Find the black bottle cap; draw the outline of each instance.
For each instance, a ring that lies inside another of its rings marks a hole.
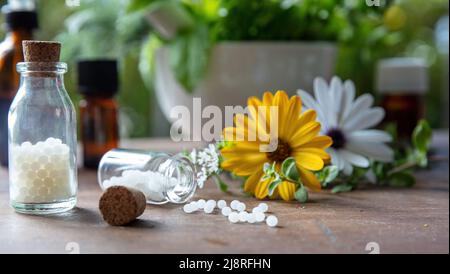
[[[99,59],[94,60],[83,60],[78,62],[78,85],[80,93],[84,95],[99,96],[114,96],[118,91],[119,82],[118,75],[117,60]]]
[[[38,28],[38,17],[36,12],[34,11],[11,11],[7,10],[6,12],[5,10],[5,18],[6,26],[8,30],[12,30],[22,28],[26,29],[33,30]]]

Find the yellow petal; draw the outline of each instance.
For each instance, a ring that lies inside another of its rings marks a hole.
[[[320,123],[316,122],[309,122],[298,130],[290,139],[289,144],[294,148],[296,148],[300,146],[309,142],[310,141],[319,134],[321,126]]]
[[[256,142],[247,142],[241,141],[243,142],[235,142],[233,146],[227,147],[221,149],[221,152],[225,154],[234,153],[238,154],[239,153],[260,153],[260,143]]]
[[[333,142],[331,138],[328,136],[317,136],[313,138],[308,142],[298,147],[303,148],[316,148],[325,149],[331,146]]]
[[[245,138],[248,136],[248,132],[245,128],[227,127],[228,128],[224,128],[223,131],[224,140],[229,141],[244,141],[248,138]]]
[[[324,165],[324,163],[323,159],[316,154],[309,153],[303,152],[296,152],[294,155],[297,165],[309,170],[317,171],[322,169]]]
[[[315,110],[311,109],[310,109],[308,110],[307,110],[303,113],[301,115],[299,120],[299,124],[303,125],[308,123],[316,121],[317,117],[317,114]]]
[[[263,102],[262,100],[263,105],[268,106],[272,105],[273,98],[273,94],[271,92],[267,91],[263,94]]]
[[[296,188],[295,184],[292,183],[287,181],[283,181],[278,187],[278,191],[281,198],[286,201],[290,201],[294,199],[294,195],[296,190]]]
[[[285,135],[288,127],[292,126],[293,125],[286,124],[287,114],[288,109],[289,105],[289,99],[287,95],[284,91],[277,91],[277,92],[274,97],[273,102],[273,106],[279,107],[278,108],[278,118],[276,122],[278,122],[278,136],[282,139]],[[271,118],[267,120],[270,122],[272,118]],[[269,111],[269,118],[270,116],[270,109]]]
[[[306,147],[308,148],[301,147],[297,149],[296,150],[293,154],[295,157],[296,152],[300,152],[313,154],[317,155],[324,160],[329,160],[330,158],[329,154],[323,149],[319,148],[312,148]]]
[[[262,181],[261,181],[257,183],[255,190],[255,197],[258,199],[263,199],[267,197],[268,193],[268,187],[271,181],[270,179]]]
[[[261,169],[265,162],[267,162],[267,159],[264,153],[254,154],[246,153],[248,154],[242,154],[241,156],[237,155],[229,155],[225,157],[225,160],[221,163],[221,167],[226,170],[231,171],[236,174],[240,176],[247,176],[252,174],[258,170]]]
[[[303,184],[310,189],[314,191],[320,191],[321,189],[321,184],[313,173],[301,167],[298,167],[300,172],[300,177],[302,181]]]
[[[245,192],[254,193],[255,191],[255,189],[263,173],[262,169],[259,169],[259,170],[251,175],[246,181],[244,185],[244,190]]]
[[[247,136],[246,140],[252,141],[257,140],[264,138],[269,138],[269,128],[266,124],[266,118],[265,113],[259,111],[258,106],[254,105],[249,105],[248,110],[250,114],[250,117],[243,114],[239,114],[235,115],[234,120],[235,126],[238,128],[242,128],[247,129]],[[264,109],[268,109],[263,106],[260,106]],[[252,134],[251,138],[248,137]]]
[[[258,124],[262,122],[266,123],[265,122],[265,119],[264,121],[260,121],[259,115],[258,111],[262,108],[259,107],[264,107],[259,99],[255,97],[252,97],[248,98],[248,103],[247,101],[249,113],[253,120],[258,121]]]

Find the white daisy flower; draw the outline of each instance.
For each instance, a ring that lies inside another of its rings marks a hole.
[[[317,113],[317,119],[322,125],[321,134],[330,136],[333,140],[333,145],[327,151],[331,157],[332,164],[337,166],[344,174],[349,175],[353,173],[353,167],[367,168],[370,164],[370,160],[385,162],[393,162],[393,151],[386,143],[392,141],[392,137],[387,133],[381,130],[371,129],[380,123],[384,117],[385,113],[383,109],[379,107],[372,107],[374,100],[373,96],[369,94],[365,94],[355,99],[355,87],[353,82],[348,80],[343,83],[339,77],[333,77],[329,86],[323,78],[316,78],[314,84],[314,93],[315,99],[307,91],[299,90],[298,94],[301,98],[306,109],[314,109]]]

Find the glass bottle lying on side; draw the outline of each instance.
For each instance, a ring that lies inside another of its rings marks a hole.
[[[194,167],[189,159],[181,154],[173,155],[162,153],[125,149],[113,149],[106,153],[102,158],[99,165],[98,174],[98,180],[101,188],[105,190],[110,187],[119,185],[133,188],[139,190],[145,194],[148,203],[153,204],[176,203],[185,203],[194,195],[197,184]]]

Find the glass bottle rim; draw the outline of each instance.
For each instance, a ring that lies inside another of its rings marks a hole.
[[[63,73],[66,73],[68,68],[67,64],[64,62],[19,62],[16,66],[17,72],[21,73],[38,72]]]
[[[190,159],[181,153],[173,155],[169,154],[168,155],[169,164],[162,170],[167,180],[177,173],[178,180],[184,178],[186,187],[183,191],[175,191],[175,188],[169,189],[165,189],[166,198],[171,202],[177,204],[184,203],[192,197],[196,191],[197,185],[196,171],[195,167]],[[181,165],[185,167],[181,171],[180,169]],[[171,185],[167,181],[167,186]]]

